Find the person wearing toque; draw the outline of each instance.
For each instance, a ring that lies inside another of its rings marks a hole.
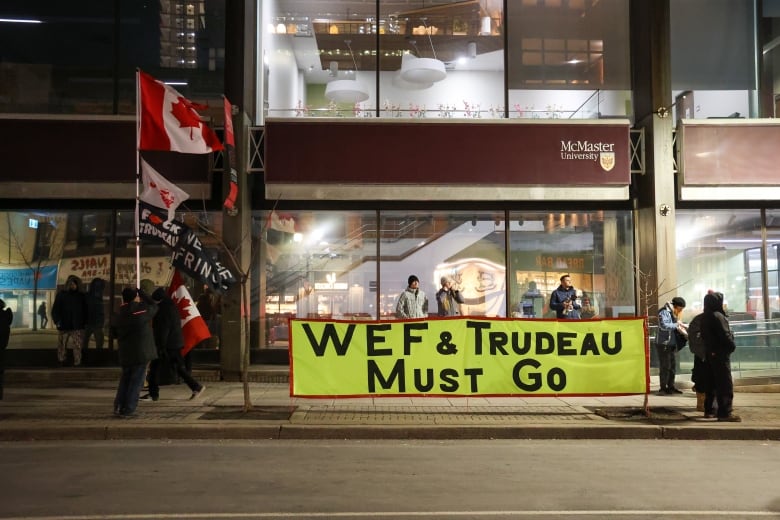
[[[415,275],[408,276],[408,287],[401,293],[396,306],[396,317],[400,319],[419,318],[424,318],[428,317],[428,301],[426,296],[423,291],[419,289],[419,278]]]
[[[436,294],[436,298],[438,306],[438,316],[461,316],[460,305],[465,301],[461,293],[454,284],[454,280],[451,276],[445,275],[440,278],[441,288]]]
[[[658,311],[658,330],[656,336],[656,349],[659,361],[659,380],[660,386],[658,395],[680,394],[683,392],[675,387],[676,365],[676,353],[683,346],[683,342],[687,337],[687,328],[680,318],[686,303],[682,297],[676,296],[668,302]]]

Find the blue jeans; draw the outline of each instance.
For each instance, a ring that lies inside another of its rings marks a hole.
[[[135,365],[123,366],[121,375],[114,402],[114,410],[119,412],[120,415],[132,415],[135,411],[137,407],[140,393],[145,378],[147,363]]]

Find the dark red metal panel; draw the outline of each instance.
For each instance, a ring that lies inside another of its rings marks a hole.
[[[588,185],[593,186],[626,185],[630,184],[629,122],[601,123],[518,123],[503,121],[492,123],[452,122],[345,122],[329,120],[270,120],[265,125],[266,181],[290,183],[442,184],[459,185],[477,184],[522,185]]]

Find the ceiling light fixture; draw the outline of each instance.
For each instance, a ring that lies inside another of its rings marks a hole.
[[[336,79],[327,83],[324,96],[330,101],[337,103],[358,103],[369,99],[369,93],[361,83],[353,79],[346,79],[340,80]],[[357,71],[357,66],[351,46],[351,40],[345,40],[356,71]],[[332,61],[331,66],[331,72],[334,69]]]
[[[446,78],[446,73],[445,64],[441,61],[437,59],[431,36],[432,31],[428,29],[427,23],[425,17],[422,20],[427,33],[433,56],[433,58],[423,58],[407,53],[403,55],[400,75],[401,79],[412,83],[423,84],[434,83],[442,80]],[[417,49],[414,40],[409,43]]]

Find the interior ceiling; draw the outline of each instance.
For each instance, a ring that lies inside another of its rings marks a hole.
[[[374,0],[352,0],[333,2],[313,0],[286,0],[279,3],[279,16],[299,20],[308,20],[310,32],[295,34],[276,34],[277,38],[290,38],[299,68],[308,72],[308,82],[325,82],[331,79],[328,75],[332,62],[336,62],[340,73],[353,70],[364,71],[395,71],[401,68],[401,53],[409,52],[420,57],[435,57],[451,66],[460,58],[467,56],[469,42],[476,45],[476,56],[458,66],[464,70],[503,70],[503,38],[500,34],[478,35],[481,17],[488,16],[501,21],[502,0],[431,1],[411,0],[382,0],[380,21],[397,20],[400,27],[398,34],[387,31],[379,35],[379,60],[377,68],[377,35],[369,31],[361,33],[374,22],[376,15],[376,4]],[[414,28],[435,27],[435,34],[413,34]],[[339,29],[339,34],[331,34],[328,29],[335,24]]]

